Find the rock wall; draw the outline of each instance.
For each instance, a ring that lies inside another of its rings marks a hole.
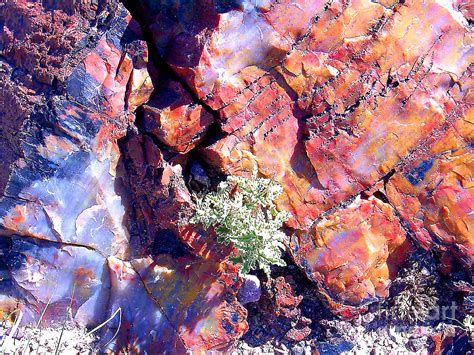
[[[470,274],[473,263],[473,116],[473,9],[467,1],[298,1],[222,1],[198,0],[176,1],[33,1],[7,0],[0,8],[2,31],[0,53],[2,90],[0,105],[0,157],[4,167],[0,173],[0,228],[2,273],[0,304],[19,303],[26,323],[35,323],[46,308],[44,322],[63,322],[70,307],[75,322],[94,328],[120,309],[122,321],[116,317],[101,330],[104,346],[119,331],[109,350],[182,352],[192,350],[227,349],[247,331],[246,310],[236,299],[241,284],[236,267],[226,259],[233,249],[218,244],[214,234],[188,224],[193,211],[192,192],[208,190],[224,173],[249,176],[256,166],[260,175],[276,180],[285,190],[277,205],[293,214],[286,226],[288,254],[315,285],[319,296],[333,313],[347,318],[366,311],[370,302],[389,296],[389,286],[414,249],[432,250],[446,276],[459,267]]]

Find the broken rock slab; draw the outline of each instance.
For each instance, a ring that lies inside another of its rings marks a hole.
[[[179,82],[170,80],[164,83],[154,94],[150,100],[143,107],[143,118],[145,130],[155,137],[172,150],[182,153],[186,153],[198,145],[202,140],[209,127],[214,121],[213,115],[193,99],[191,95],[187,92]]]
[[[369,303],[379,297],[388,297],[390,281],[396,277],[397,271],[411,251],[412,247],[392,207],[374,197],[366,199],[357,198],[350,204],[322,217],[307,234],[296,234],[292,237],[291,251],[295,260],[306,272],[309,277],[321,287],[321,291],[328,304],[334,312],[346,316],[350,316],[364,310],[363,305]]]
[[[431,147],[416,155],[408,162],[404,173],[397,173],[391,177],[386,187],[388,197],[390,201],[397,209],[402,217],[414,232],[416,240],[423,249],[433,249],[440,254],[444,263],[444,271],[450,273],[454,259],[460,262],[468,272],[471,272],[474,259],[474,241],[472,237],[472,231],[474,227],[474,216],[472,210],[474,203],[473,184],[474,158],[472,146],[473,133],[472,126],[473,109],[469,108],[462,113],[462,119],[441,135]]]
[[[261,174],[274,179],[283,185],[286,195],[280,199],[279,206],[293,213],[287,225],[304,230],[323,212],[370,187],[385,176],[434,132],[459,119],[453,108],[455,104],[448,91],[463,74],[472,60],[470,46],[472,35],[466,18],[450,4],[433,0],[422,6],[415,1],[374,3],[369,1],[350,2],[253,2],[209,4],[193,1],[181,6],[172,3],[161,7],[142,0],[134,8],[143,15],[142,23],[150,28],[157,50],[166,62],[187,84],[198,98],[218,112],[224,137],[203,150],[204,157],[212,166],[228,174],[248,174],[256,164]],[[179,15],[174,21],[166,10],[177,6]],[[430,34],[421,39],[416,34],[421,32]],[[171,25],[168,32],[158,23]],[[400,137],[406,141],[399,145]],[[432,24],[432,17],[439,19]]]
[[[106,2],[98,1],[91,24],[84,24],[86,31],[71,47],[60,66],[66,73],[50,71],[54,79],[43,84],[50,86],[15,91],[15,85],[8,85],[9,93],[20,100],[26,98],[35,104],[35,110],[10,112],[11,117],[24,124],[18,146],[20,153],[12,165],[5,191],[0,201],[0,236],[11,246],[2,250],[1,257],[8,270],[10,288],[7,293],[8,300],[14,296],[25,315],[23,322],[35,325],[45,309],[44,323],[74,321],[92,328],[102,323],[120,308],[123,324],[119,320],[118,312],[103,330],[103,346],[117,333],[117,338],[108,346],[115,351],[127,350],[148,351],[158,348],[171,352],[197,351],[227,347],[246,330],[245,311],[235,300],[239,284],[237,269],[229,268],[202,249],[194,255],[185,248],[180,251],[163,248],[130,248],[130,234],[126,222],[129,191],[120,190],[117,168],[121,155],[118,140],[125,136],[135,118],[134,111],[150,97],[153,86],[149,73],[148,50],[139,28],[124,7],[116,1]],[[153,144],[146,151],[148,161],[141,160],[141,144],[128,146],[127,156],[138,171],[135,181],[145,183],[148,166],[155,169],[160,180],[156,187],[160,190],[156,201],[171,204],[180,193],[186,207],[190,202],[180,167],[186,160],[166,161],[171,155],[167,153],[164,158]],[[23,7],[31,7],[43,22],[50,21],[49,15],[65,11],[71,16],[71,26],[77,21],[82,25],[81,11],[83,4],[63,10],[68,4],[16,3],[12,1],[7,4],[13,10],[20,8],[19,17],[28,15]],[[169,221],[169,226],[157,226],[157,235],[177,243],[176,235],[187,234]],[[8,30],[9,40],[18,41],[22,34],[17,22],[10,20]],[[172,211],[179,213],[180,204],[161,210],[163,221],[173,219]],[[190,232],[189,240],[206,240],[205,231],[198,231],[200,239]],[[161,264],[159,269],[147,270],[155,262],[148,254],[156,256]],[[16,54],[14,46],[5,59],[13,64]],[[39,60],[49,60],[48,51],[38,50]],[[75,28],[57,28],[62,35]],[[13,68],[7,81],[11,84],[15,80]],[[149,253],[130,262],[135,253]],[[159,281],[159,288],[149,292],[154,283]],[[150,217],[149,226],[155,225],[157,221]],[[159,212],[159,205],[152,205]]]
[[[147,14],[140,21],[151,30],[157,52],[199,99],[218,113],[222,135],[199,150],[210,166],[223,173],[250,176],[255,166],[261,175],[275,180],[283,186],[285,192],[277,202],[279,207],[293,214],[286,226],[298,230],[301,250],[293,253],[296,260],[327,292],[329,304],[355,307],[374,297],[387,297],[387,287],[410,248],[397,214],[402,209],[403,197],[392,197],[389,204],[373,198],[347,206],[359,194],[374,190],[376,185],[393,176],[393,182],[406,175],[411,168],[405,163],[441,141],[443,134],[463,120],[470,101],[469,67],[472,62],[472,30],[469,25],[470,7],[464,2],[453,3],[431,0],[422,4],[416,1],[278,2],[203,3],[194,0],[184,5],[173,3],[161,7],[142,0],[134,7],[138,13]],[[464,236],[466,229],[461,224],[449,227],[449,238],[441,221],[436,224],[437,233],[461,250],[461,254],[469,256],[471,247]],[[339,249],[327,248],[314,236],[322,234]],[[432,203],[431,195],[420,209],[426,217]],[[454,219],[463,210],[460,206],[449,208]],[[167,9],[178,8],[176,19],[172,19]],[[334,225],[313,229],[323,220]],[[417,240],[429,239],[427,233],[422,237],[416,225]],[[413,216],[402,216],[403,220],[414,223]],[[450,203],[457,204],[458,198],[450,194]],[[336,219],[344,220],[338,231]],[[469,194],[463,190],[464,202]],[[171,30],[165,31],[165,22]]]

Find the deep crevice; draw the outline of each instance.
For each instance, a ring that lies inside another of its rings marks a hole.
[[[135,20],[139,23],[143,37],[147,43],[151,60],[158,72],[158,79],[161,80],[160,76],[162,75],[180,83],[187,92],[192,98],[195,103],[199,104],[208,112],[213,115],[216,122],[219,118],[218,113],[202,100],[197,95],[185,80],[174,71],[171,67],[162,57],[158,52],[153,37],[153,35],[147,24],[143,20],[143,15],[141,14],[141,10],[138,3],[130,0],[122,0],[122,2]]]

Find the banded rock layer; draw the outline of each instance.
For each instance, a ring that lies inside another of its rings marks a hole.
[[[201,102],[216,112],[221,133],[198,151],[210,166],[226,174],[249,175],[256,165],[260,174],[280,182],[286,192],[277,204],[294,215],[287,225],[293,231],[297,247],[291,249],[294,258],[312,279],[318,269],[318,282],[336,308],[358,306],[377,296],[387,295],[388,287],[403,259],[411,251],[410,238],[418,246],[438,252],[445,267],[452,254],[469,271],[472,266],[473,193],[469,186],[472,168],[472,67],[473,57],[472,7],[467,2],[369,1],[265,1],[219,2],[191,1],[167,6],[144,0],[134,7],[154,40],[155,50]],[[381,220],[367,215],[366,205],[377,205]],[[326,219],[334,219],[335,231],[318,232],[327,228]],[[372,238],[378,246],[373,249],[367,245]],[[359,197],[366,199],[371,202],[350,202]],[[356,224],[363,219],[365,227]]]

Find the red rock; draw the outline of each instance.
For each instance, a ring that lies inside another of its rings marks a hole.
[[[79,42],[88,34],[96,18],[115,12],[118,4],[114,3],[106,4],[102,2],[100,11],[92,9],[90,5],[86,3],[75,4],[69,1],[65,1],[53,6],[39,1],[8,1],[1,7],[1,16],[4,21],[2,41],[2,54],[12,61],[13,66],[31,75],[30,85],[34,85],[35,79],[40,83],[49,85],[53,84],[54,79],[63,81],[68,77],[68,65],[64,65],[66,60],[75,60],[77,65],[79,57],[72,58],[71,51],[79,46]]]
[[[1,40],[3,101],[1,120],[4,131],[0,156],[10,168],[1,173],[0,223],[5,240],[14,244],[7,264],[19,299],[30,321],[37,319],[51,292],[50,282],[64,281],[50,309],[52,320],[69,304],[71,287],[75,280],[86,291],[78,296],[75,319],[89,325],[98,324],[120,307],[126,320],[124,329],[110,350],[149,351],[158,348],[171,352],[223,350],[246,331],[245,312],[234,298],[239,285],[236,270],[224,260],[232,251],[217,244],[213,233],[188,225],[193,206],[184,178],[189,151],[202,144],[215,113],[222,131],[197,152],[214,169],[227,174],[250,175],[256,165],[260,175],[274,179],[285,188],[277,206],[293,214],[286,227],[293,236],[288,242],[293,258],[319,288],[333,312],[349,317],[366,309],[366,304],[377,297],[387,297],[388,286],[411,249],[398,215],[422,247],[438,251],[447,272],[452,269],[451,253],[468,267],[472,266],[472,165],[472,74],[468,66],[473,62],[472,9],[465,1],[325,1],[159,2],[141,1],[129,4],[153,39],[161,69],[174,71],[179,80],[164,82],[144,109],[144,127],[133,127],[134,111],[149,99],[153,86],[149,74],[148,49],[136,23],[118,1],[70,2],[9,1],[0,11],[4,21]],[[286,337],[298,341],[308,334],[308,323],[297,308],[301,300],[288,280],[271,280],[272,315],[294,320],[294,328]],[[109,339],[118,326],[115,319],[106,330]],[[92,313],[97,306],[108,314]]]
[[[181,153],[185,153],[194,148],[203,138],[208,128],[214,121],[212,114],[207,111],[202,105],[196,104],[190,94],[176,81],[168,81],[163,87],[158,90],[147,104],[143,106],[144,123],[146,131],[150,133],[171,149]]]
[[[456,0],[453,2],[453,6],[455,10],[460,11],[465,18],[472,21],[474,17],[474,7],[472,3],[466,0]]]
[[[107,261],[111,272],[111,301],[109,305],[109,312],[113,312],[120,307],[122,311],[124,328],[115,344],[109,348],[114,351],[125,348],[131,351],[154,351],[173,352],[202,351],[214,349],[223,349],[235,338],[243,334],[247,328],[245,320],[246,310],[236,302],[227,302],[226,297],[228,292],[232,292],[232,285],[225,283],[226,271],[219,263],[202,261],[195,257],[186,256],[177,258],[166,255],[161,255],[154,258],[134,259],[131,263],[112,258]],[[105,339],[112,337],[118,324],[108,324]],[[236,269],[232,273],[236,276]]]
[[[291,280],[287,281],[284,277],[277,277],[274,282],[270,281],[271,287],[275,301],[275,307],[276,307],[274,311],[277,316],[284,316],[288,318],[295,318],[295,316],[299,314],[299,310],[297,310],[297,306],[301,303],[303,296],[296,296],[291,284]]]
[[[472,191],[473,177],[473,152],[468,142],[473,140],[470,119],[474,112],[471,108],[464,113],[463,119],[436,139],[435,144],[421,154],[415,156],[407,163],[404,173],[397,173],[389,181],[387,188],[388,196],[391,202],[398,210],[402,218],[406,220],[415,234],[416,239],[423,248],[428,249],[433,248],[450,256],[454,255],[469,271],[472,266],[474,259],[474,242],[472,238],[472,230],[474,226],[474,217],[472,213],[472,207],[474,203],[474,195]]]
[[[39,110],[37,105],[43,106],[46,95],[50,95],[51,89],[65,82],[73,69],[94,46],[103,31],[99,30],[96,36],[88,37],[95,29],[110,26],[110,19],[115,17],[120,10],[114,2],[106,3],[101,0],[100,9],[93,9],[86,1],[74,4],[70,1],[63,1],[54,5],[40,1],[10,1],[4,2],[0,9],[0,18],[2,18],[2,34],[0,38],[0,53],[2,57],[2,68],[1,73],[2,91],[0,108],[2,132],[0,156],[5,167],[0,173],[0,188],[3,192],[11,172],[8,167],[19,158],[23,156],[21,134],[24,121],[31,115],[38,115]],[[36,117],[31,121],[37,121]]]
[[[311,323],[311,320],[307,318],[303,317],[302,317],[298,319],[298,320],[292,329],[291,329],[285,334],[285,338],[286,338],[291,341],[298,342],[302,341],[303,340],[310,335],[311,331],[312,330],[308,327]]]
[[[245,3],[205,8],[210,26],[189,26],[200,16],[185,9],[167,40],[179,39],[194,44],[181,48],[156,40],[157,50],[165,53],[164,59],[189,86],[200,99],[219,113],[224,136],[201,150],[208,163],[226,174],[249,175],[255,165],[261,175],[272,178],[283,185],[285,193],[277,202],[279,207],[293,213],[286,226],[301,230],[301,234],[313,234],[312,224],[334,206],[349,219],[368,220],[365,231],[343,234],[337,240],[342,245],[352,245],[351,236],[356,240],[352,254],[340,254],[341,264],[352,257],[363,265],[339,269],[343,281],[335,279],[325,280],[332,302],[346,306],[355,305],[376,296],[386,296],[389,280],[395,277],[397,268],[391,266],[391,253],[400,248],[396,264],[400,264],[407,253],[405,235],[390,205],[379,202],[371,220],[364,211],[365,201],[358,209],[337,207],[365,191],[373,191],[375,186],[393,173],[406,174],[404,162],[421,150],[427,149],[451,126],[463,119],[462,113],[468,105],[469,95],[458,99],[455,93],[461,85],[463,92],[470,91],[465,79],[472,56],[472,34],[467,20],[462,15],[470,11],[459,12],[450,4],[433,0],[426,3],[385,1],[379,3],[364,1],[322,3],[314,2]],[[304,251],[298,262],[312,274],[314,264],[307,257],[320,250],[315,246]],[[320,273],[330,275],[332,260],[324,259],[318,267]],[[376,249],[365,248],[372,237],[380,234]],[[378,229],[379,220],[385,221],[393,236]],[[378,270],[373,264],[380,256],[383,261]],[[461,236],[458,248],[465,249],[465,238]],[[370,274],[360,279],[368,269]],[[365,247],[357,247],[359,241]]]
[[[38,113],[37,122],[31,123],[23,138],[28,144],[22,146],[23,158],[16,161],[5,195],[11,198],[1,200],[0,222],[8,232],[53,241],[80,244],[95,248],[109,255],[124,257],[128,254],[128,236],[122,225],[123,207],[114,187],[115,166],[120,153],[116,141],[126,133],[126,126],[133,117],[131,109],[147,100],[152,88],[146,65],[148,56],[145,42],[139,38],[140,32],[130,34],[120,43],[126,30],[136,26],[124,8],[119,8],[108,32],[102,34],[85,58],[73,68],[65,84],[70,101],[56,95],[50,101],[50,108],[44,107],[44,113]],[[136,86],[133,78],[141,78],[142,84]]]
[[[368,200],[357,199],[347,207],[335,211],[319,220],[308,234],[293,237],[292,252],[297,263],[306,271],[310,278],[320,285],[329,297],[329,304],[337,313],[346,311],[344,307],[338,311],[336,303],[357,306],[376,297],[387,297],[391,278],[395,278],[399,268],[412,248],[391,206],[371,196]],[[331,299],[338,302],[333,304]]]
[[[246,310],[235,299],[235,291],[232,291],[233,285],[238,279],[236,266],[229,266],[234,269],[226,270],[224,265],[220,263],[203,261],[196,258],[183,257],[178,259],[165,255],[161,255],[153,259],[149,258],[136,260],[132,262],[133,267],[137,270],[148,291],[156,302],[160,304],[169,321],[173,324],[188,350],[197,350],[224,349],[235,339],[241,336],[248,329],[246,321]],[[227,271],[233,275],[232,279],[227,278]]]
[[[4,47],[6,60],[12,62],[22,53],[18,65],[30,69],[25,63],[34,59],[31,69],[15,86],[13,80],[15,69],[8,66],[7,95],[17,101],[28,100],[24,106],[36,104],[35,108],[19,106],[18,112],[9,109],[7,117],[16,120],[9,134],[25,120],[25,128],[16,148],[21,154],[13,165],[0,205],[0,222],[4,243],[10,243],[9,247],[2,248],[2,262],[6,264],[12,288],[7,292],[19,302],[25,324],[35,324],[51,298],[43,322],[47,324],[69,321],[67,308],[72,305],[72,321],[91,327],[98,326],[120,308],[123,323],[116,317],[104,326],[104,344],[119,330],[117,339],[109,346],[112,351],[150,352],[160,348],[166,352],[185,352],[227,347],[246,330],[245,311],[235,300],[240,285],[236,268],[221,261],[226,255],[215,243],[215,237],[195,229],[191,238],[186,232],[187,225],[181,223],[192,212],[190,194],[185,185],[182,170],[187,158],[160,151],[149,136],[130,136],[119,144],[134,120],[134,110],[148,100],[154,87],[148,71],[148,50],[138,26],[120,3],[100,1],[93,9],[102,18],[86,21],[81,12],[86,3],[76,6],[17,2],[10,1],[7,7],[22,18],[30,7],[36,24],[25,18],[28,27],[23,31],[10,15],[3,30],[7,32],[8,47]],[[48,51],[42,49],[45,38],[67,41],[68,30],[77,35],[63,49],[58,67]],[[128,196],[133,196],[133,210],[142,213],[136,216],[143,239],[137,241],[126,227]],[[127,192],[120,183],[125,177],[116,167],[128,167],[126,179],[135,186]],[[156,255],[160,268],[151,270],[146,269],[156,260],[142,255]],[[60,14],[58,21],[35,36],[56,14]],[[152,288],[159,279],[148,277],[163,277],[159,284],[163,292]],[[50,59],[50,70],[39,70]],[[181,104],[191,109],[190,97]],[[46,86],[27,86],[42,81]],[[23,44],[20,39],[26,33],[28,38]],[[35,114],[30,118],[19,116],[28,113]],[[200,242],[213,246],[207,250]],[[84,26],[84,32],[76,31]]]
[[[262,335],[260,329],[269,329],[272,337],[279,338],[284,338],[290,341],[300,341],[307,337],[311,332],[310,326],[311,320],[303,316],[300,306],[303,299],[303,295],[298,295],[296,291],[296,283],[291,276],[281,276],[268,280],[264,285],[262,295],[258,303],[257,313],[249,321],[253,326],[253,331],[252,338],[260,342],[265,340],[258,337]]]
[[[136,255],[142,256],[147,254],[147,250],[154,243],[159,243],[161,233],[165,230],[167,234],[172,234],[173,242],[179,244],[179,240],[188,246],[192,252],[205,259],[222,260],[232,252],[232,248],[219,244],[215,235],[212,231],[205,231],[197,226],[189,225],[188,220],[193,212],[193,204],[190,193],[186,187],[182,173],[182,165],[169,163],[164,157],[162,152],[149,136],[130,135],[124,145],[123,163],[120,175],[125,182],[126,188],[130,189],[133,203],[131,207],[134,213],[132,218],[136,221],[136,230],[131,232],[137,235],[140,250],[135,250]]]
[[[260,77],[255,84],[247,89],[251,93],[254,89],[261,95],[249,101],[244,108],[237,108],[233,106],[227,106],[222,110],[222,114],[231,117],[223,124],[223,129],[232,133],[208,147],[202,150],[205,160],[229,174],[249,174],[253,169],[254,164],[258,165],[260,173],[281,183],[285,189],[286,194],[281,197],[278,201],[279,206],[291,212],[294,218],[290,219],[288,225],[295,227],[307,226],[320,214],[330,201],[325,202],[325,197],[330,198],[325,192],[321,191],[313,168],[305,155],[303,141],[303,123],[300,110],[292,108],[292,99],[270,76],[265,74],[260,70],[254,68],[245,74]]]
[[[8,117],[22,124],[20,152],[11,168],[9,180],[0,203],[0,221],[3,237],[12,244],[3,258],[9,270],[10,280],[14,286],[10,292],[17,297],[24,311],[23,323],[35,323],[45,309],[44,324],[66,321],[67,309],[72,300],[72,319],[82,325],[93,326],[105,321],[108,299],[108,275],[104,273],[105,255],[113,255],[124,258],[129,254],[128,235],[122,224],[124,209],[114,186],[115,168],[119,153],[117,139],[124,135],[134,108],[146,101],[152,88],[147,69],[147,50],[138,28],[124,8],[116,3],[101,3],[97,15],[109,17],[108,26],[104,26],[103,20],[82,12],[86,5],[71,6],[63,2],[55,8],[45,9],[40,2],[10,2],[1,10],[9,12],[3,29],[9,34],[3,50],[7,60],[22,67],[15,80],[12,71],[6,87],[9,96],[37,106],[8,112]],[[89,38],[94,22],[99,28],[96,37]],[[87,48],[81,47],[80,40],[88,41]],[[11,85],[14,79],[19,86]]]
[[[231,7],[216,16],[221,20],[210,35],[185,31],[190,37],[209,36],[210,40],[196,48],[202,49],[202,57],[191,66],[171,64],[206,103],[218,111],[223,120],[222,129],[230,134],[204,151],[209,162],[226,172],[245,174],[256,161],[262,174],[283,183],[287,195],[280,200],[280,207],[292,212],[295,217],[287,225],[305,229],[323,211],[371,186],[384,176],[446,120],[450,123],[459,117],[450,116],[454,103],[446,92],[452,85],[449,73],[460,76],[470,62],[468,50],[461,42],[463,37],[468,35],[466,23],[447,7],[431,2],[426,13],[419,5],[411,2],[393,7],[360,1],[343,6],[337,2],[325,9],[322,3],[283,3],[250,7],[243,13]],[[413,35],[418,29],[427,27],[431,17],[428,13],[448,18],[453,24],[438,41],[435,34],[445,30],[441,21],[432,26],[432,34],[416,45],[418,38]],[[267,51],[267,56],[243,55],[235,60],[225,54],[228,47],[239,48],[245,44],[249,51]],[[221,38],[230,37],[228,27],[239,18],[243,18],[243,25],[234,29],[241,36],[230,43],[222,43]],[[251,22],[261,31],[260,35],[241,34]],[[455,43],[454,57],[441,55],[450,47],[449,43]],[[435,47],[438,54],[431,59],[423,54]],[[305,114],[320,114],[326,111],[326,115],[317,116],[305,122]],[[176,49],[167,57],[170,64],[180,51]],[[281,14],[301,12],[302,16],[288,18]],[[408,28],[410,35],[402,41],[398,39]],[[281,51],[289,44],[294,48],[286,54]],[[404,145],[397,144],[400,136],[407,137]],[[436,73],[428,75],[428,68],[436,66]],[[424,119],[421,130],[418,124],[420,115]],[[381,117],[394,117],[382,124]],[[397,51],[398,46],[407,48],[406,52]],[[420,18],[420,22],[412,24],[412,18]],[[432,88],[430,94],[423,91],[428,87]],[[295,101],[303,111],[294,108]],[[311,20],[306,13],[316,14]],[[304,144],[306,134],[310,139]],[[423,87],[417,83],[423,79]]]
[[[430,337],[432,344],[431,353],[436,354],[447,352],[457,353],[461,353],[468,352],[472,347],[472,342],[470,339],[470,334],[466,332],[466,330],[459,327],[448,327],[445,329],[441,330],[435,334]]]

